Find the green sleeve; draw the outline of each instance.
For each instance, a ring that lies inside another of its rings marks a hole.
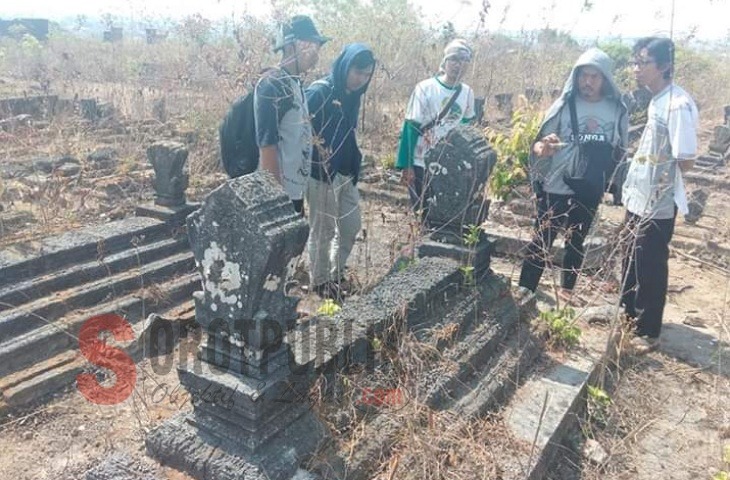
[[[470,118],[463,118],[462,117],[461,124],[468,124],[473,123],[476,117],[472,117]]]
[[[405,169],[413,166],[415,149],[418,139],[421,135],[420,128],[420,123],[410,120],[406,120],[403,125],[398,152],[395,164],[395,169]]]

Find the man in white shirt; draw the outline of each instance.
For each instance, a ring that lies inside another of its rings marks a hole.
[[[637,83],[651,92],[653,96],[649,106],[647,124],[630,165],[623,188],[623,193],[630,244],[623,262],[623,274],[622,303],[628,316],[636,320],[636,337],[631,341],[634,353],[641,354],[657,349],[667,292],[669,245],[673,232],[677,211],[687,214],[687,200],[681,173],[692,168],[697,152],[698,113],[694,101],[686,91],[672,82],[674,59],[674,43],[668,38],[648,37],[638,40],[633,49],[634,59],[632,63]]]
[[[402,181],[408,186],[412,207],[425,217],[424,206],[428,191],[426,187],[427,179],[424,179],[425,157],[430,150],[453,129],[459,125],[471,122],[475,117],[473,90],[461,80],[472,57],[472,50],[463,39],[455,39],[445,47],[444,56],[438,74],[417,84],[409,100],[404,123],[395,167],[402,171]]]

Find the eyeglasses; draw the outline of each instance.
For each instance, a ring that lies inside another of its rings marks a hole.
[[[632,61],[628,62],[628,64],[631,68],[635,68],[638,67],[643,68],[646,66],[656,62],[653,60],[640,60],[638,61]]]

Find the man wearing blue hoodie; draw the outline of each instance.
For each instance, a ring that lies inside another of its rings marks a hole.
[[[333,64],[331,74],[315,82],[306,89],[308,108],[312,118],[313,143],[312,166],[307,191],[307,200],[310,210],[310,235],[309,239],[310,281],[314,291],[320,296],[330,298],[340,298],[346,294],[344,272],[346,263],[361,227],[361,216],[357,186],[362,158],[356,139],[357,120],[362,96],[368,88],[375,66],[375,59],[372,51],[364,44],[355,43],[346,46]]]
[[[627,144],[628,116],[612,74],[613,62],[603,51],[593,48],[581,55],[572,70],[561,95],[547,112],[532,149],[529,161],[529,173],[537,199],[536,235],[528,246],[519,281],[522,292],[535,291],[544,269],[547,256],[559,229],[564,229],[567,239],[559,297],[566,301],[571,301],[572,293],[584,256],[583,243],[593,221],[598,205],[618,162],[623,156]]]

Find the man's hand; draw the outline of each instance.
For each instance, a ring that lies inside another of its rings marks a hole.
[[[694,167],[695,161],[694,159],[689,159],[685,160],[678,160],[678,164],[680,169],[682,173],[686,173],[692,169]]]
[[[552,133],[544,137],[533,145],[533,151],[537,157],[542,158],[549,157],[555,154],[555,153],[560,147],[560,138],[556,134]]]
[[[281,175],[279,169],[277,148],[275,145],[260,147],[260,163],[261,169],[271,172],[279,183],[282,183]]]
[[[411,167],[412,168],[407,168],[402,171],[400,183],[406,186],[412,186],[414,181],[415,181],[415,173],[413,168]]]

